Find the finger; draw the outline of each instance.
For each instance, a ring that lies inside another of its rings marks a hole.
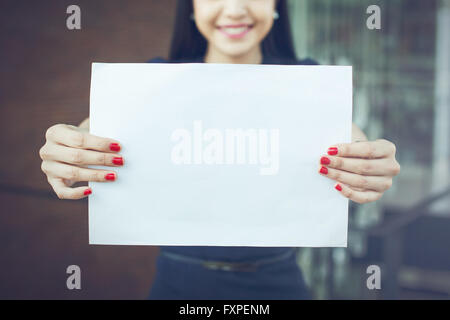
[[[328,149],[328,155],[332,155],[342,157],[358,158],[375,159],[386,157],[396,153],[396,149],[394,144],[384,139],[373,141],[368,141],[358,142],[346,144],[338,144],[333,146]]]
[[[334,156],[323,156],[320,160],[320,164],[327,167],[341,170],[367,176],[395,176],[398,172],[398,167],[397,162],[390,158],[376,159],[345,158]]]
[[[52,161],[44,161],[42,165],[42,169],[48,176],[55,177],[78,182],[83,181],[108,182],[115,181],[117,178],[117,174],[112,171],[83,168],[66,164],[60,162]]]
[[[338,182],[340,182],[351,187],[352,189],[357,190],[364,190],[362,191],[370,190],[379,192],[383,192],[389,189],[392,185],[392,177],[376,176],[364,176],[344,171],[326,167],[322,166],[319,170],[320,174]]]
[[[40,151],[41,158],[44,160],[48,160],[59,161],[71,164],[80,165],[91,165],[114,166],[123,166],[124,162],[123,158],[113,153],[108,153],[100,152],[89,150],[85,150],[67,147],[62,145],[51,143],[47,143]]]
[[[360,204],[368,203],[371,202],[379,200],[382,196],[382,193],[377,192],[373,191],[357,191],[342,183],[338,183],[335,185],[335,189],[340,192],[343,196],[351,200]]]
[[[62,180],[63,179],[57,178],[49,178],[48,181],[51,186],[58,197],[60,199],[68,199],[75,200],[84,198],[88,196],[92,193],[92,189],[88,187],[83,187],[71,188],[66,186]]]
[[[48,129],[46,134],[47,140],[51,140],[55,143],[63,145],[74,148],[95,150],[97,151],[113,153],[121,151],[121,146],[119,142],[115,140],[107,138],[100,137],[92,135],[87,132],[79,130],[77,127],[61,124],[52,127]]]

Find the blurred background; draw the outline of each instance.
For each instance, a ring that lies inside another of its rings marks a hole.
[[[395,1],[339,0],[289,0],[295,44],[299,57],[311,57],[322,64],[354,65],[354,120],[367,134],[370,139],[385,138],[395,143],[402,171],[382,200],[374,204],[358,205],[350,203],[349,248],[300,249],[298,260],[316,299],[450,299],[450,138],[450,0],[399,0]],[[54,196],[40,168],[39,149],[43,144],[46,128],[57,123],[79,124],[89,114],[90,62],[144,62],[155,56],[167,57],[175,10],[175,0],[110,0],[106,1],[1,0],[0,7],[0,141],[3,151],[0,160],[0,299],[145,299],[155,271],[154,264],[158,249],[154,247],[116,246],[88,246],[87,201],[61,201]],[[66,268],[72,264],[80,265],[82,274],[82,290],[68,290]],[[80,5],[82,30],[66,29],[66,8],[72,4]],[[370,30],[366,27],[367,9],[371,4],[381,7],[381,30]],[[366,285],[368,265],[378,265],[381,270],[381,290],[369,290]]]

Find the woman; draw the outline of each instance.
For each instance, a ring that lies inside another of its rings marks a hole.
[[[154,299],[301,299],[310,297],[296,262],[294,250],[289,248],[221,247],[168,247],[162,247],[158,258],[157,271],[150,297]],[[150,62],[193,62],[249,64],[314,64],[311,60],[297,61],[293,50],[285,0],[179,0],[178,4],[175,30],[169,60],[155,59]],[[46,131],[46,144],[41,148],[42,168],[55,192],[62,199],[82,199],[93,192],[89,187],[70,188],[74,182],[83,181],[113,182],[117,177],[117,170],[88,169],[87,165],[102,165],[114,168],[124,165],[124,159],[120,156],[121,142],[106,138],[89,135],[89,120],[85,119],[78,127],[61,124],[53,126]],[[395,158],[396,147],[387,140],[368,141],[363,132],[354,125],[352,137],[353,143],[331,145],[326,154],[318,160],[319,174],[336,181],[335,188],[345,197],[358,203],[365,203],[379,200],[384,192],[391,187],[393,177],[399,173],[400,167]]]

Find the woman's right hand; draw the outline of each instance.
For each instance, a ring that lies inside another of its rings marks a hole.
[[[48,181],[57,195],[61,199],[80,199],[85,197],[92,193],[92,190],[86,186],[73,188],[71,186],[76,182],[86,181],[107,182],[115,181],[117,177],[117,173],[112,170],[89,169],[85,166],[95,165],[115,167],[119,167],[123,165],[123,159],[118,153],[121,148],[120,143],[112,139],[99,137],[89,134],[88,129],[64,124],[58,124],[49,128],[46,133],[46,142],[39,152],[42,162],[41,169],[47,176]]]

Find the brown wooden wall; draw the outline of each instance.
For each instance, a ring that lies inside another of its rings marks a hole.
[[[39,149],[43,144],[46,129],[53,124],[60,123],[77,124],[88,116],[90,76],[90,63],[95,62],[143,62],[155,56],[167,56],[175,9],[175,0],[78,0],[74,1],[50,0],[1,0],[0,7],[0,142],[2,151],[0,158],[0,299],[27,298],[49,299],[108,298],[138,299],[146,298],[155,272],[154,265],[157,247],[113,246],[88,246],[87,201],[61,201],[54,196],[40,168]],[[70,31],[66,28],[66,9],[71,3],[81,6],[82,30]],[[66,267],[72,264],[81,266],[82,289],[69,291],[66,287]]]

